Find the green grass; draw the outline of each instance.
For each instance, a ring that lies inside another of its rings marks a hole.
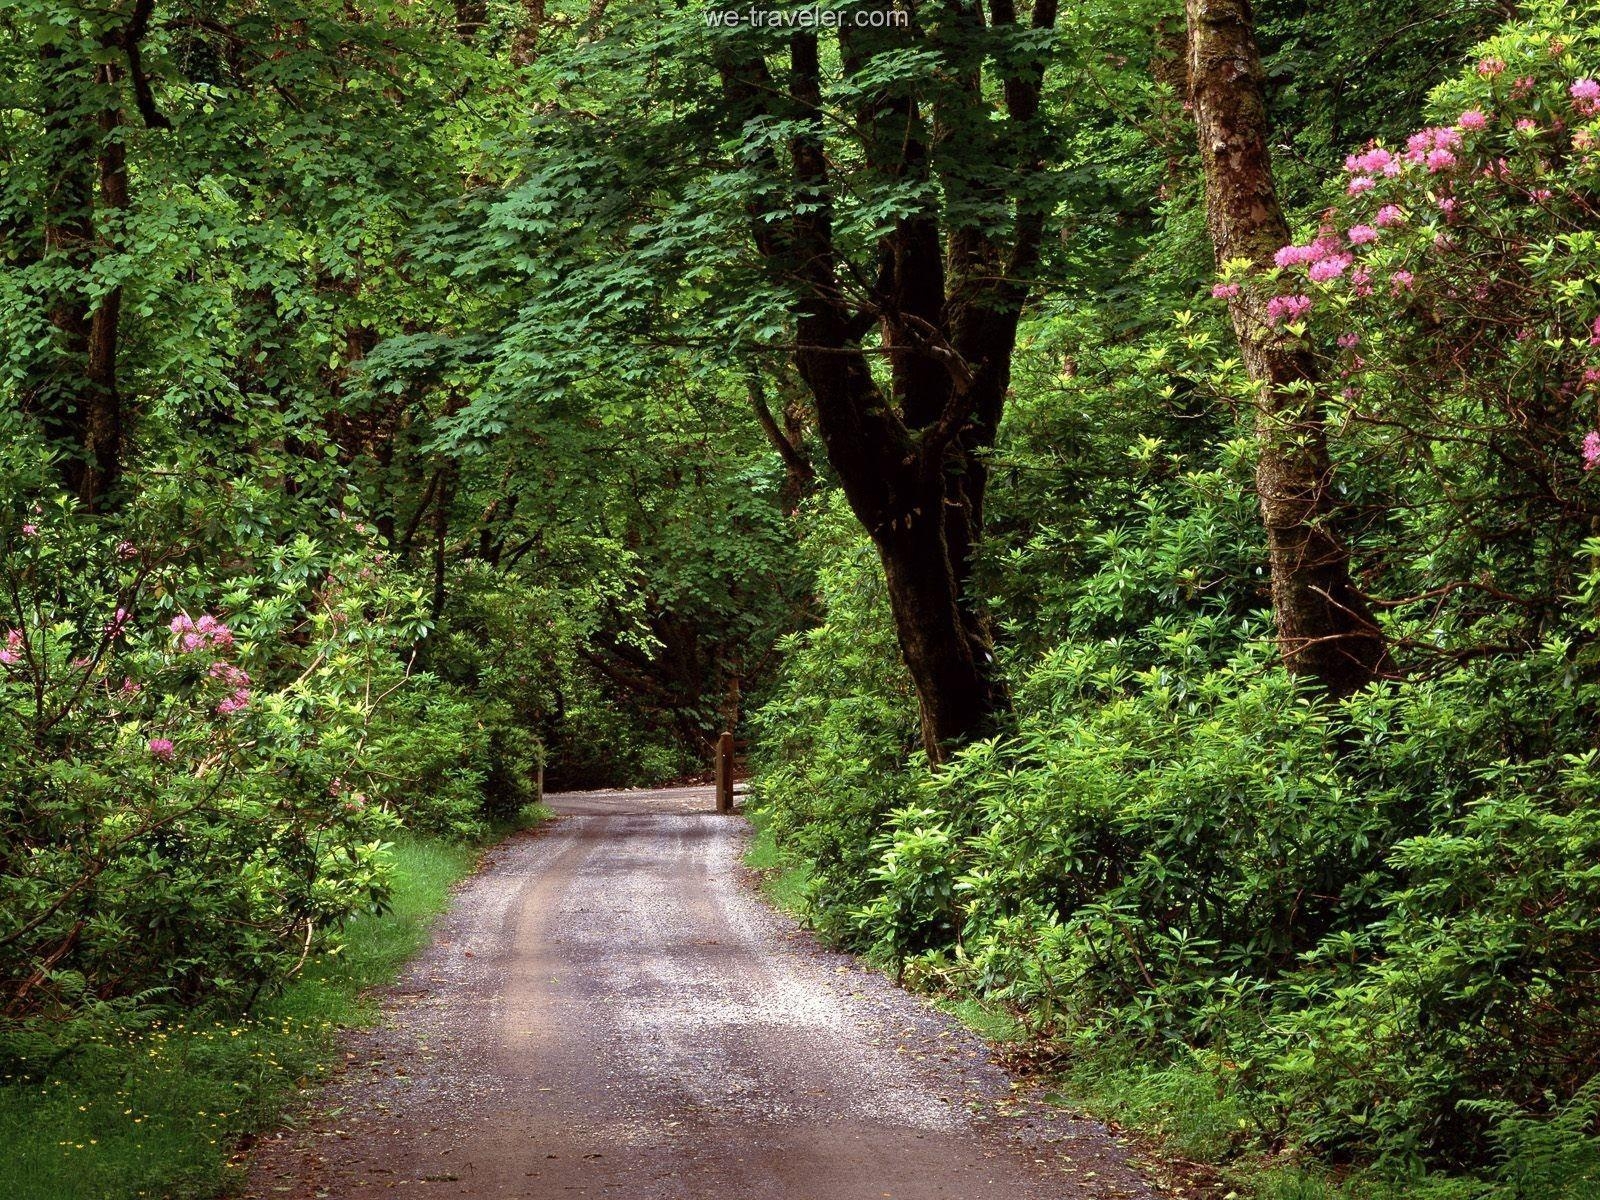
[[[1151,1165],[1155,1179],[1170,1173],[1172,1163],[1207,1164],[1215,1169],[1212,1181],[1202,1192],[1183,1182],[1192,1172],[1178,1171],[1181,1194],[1249,1200],[1585,1200],[1594,1195],[1590,1174],[1566,1169],[1559,1158],[1543,1173],[1551,1178],[1517,1187],[1485,1178],[1421,1172],[1398,1176],[1373,1169],[1348,1168],[1337,1174],[1306,1157],[1288,1153],[1268,1154],[1256,1148],[1255,1126],[1241,1098],[1219,1091],[1215,1077],[1185,1063],[1142,1063],[1108,1049],[1081,1051],[1073,1062],[1038,1076],[1048,1100],[1135,1132],[1149,1149],[1140,1157]],[[1025,1048],[1029,1040],[1025,1026],[1004,1006],[968,995],[935,995],[932,1002],[993,1044]]]
[[[316,955],[299,978],[250,1018],[225,1021],[79,1020],[49,1031],[12,1031],[0,1039],[0,1194],[8,1200],[121,1200],[143,1196],[163,1200],[203,1200],[236,1186],[242,1172],[232,1156],[242,1136],[272,1127],[286,1101],[299,1089],[324,1075],[335,1059],[339,1029],[371,1022],[378,1010],[366,990],[388,982],[426,942],[430,920],[446,906],[451,886],[471,871],[478,849],[427,839],[405,839],[393,846],[394,888],[390,912],[351,921],[337,953]]]
[[[748,814],[754,833],[744,857],[745,866],[760,874],[762,892],[776,907],[796,915],[802,914],[811,873],[807,865],[786,856],[777,844],[769,823],[761,809],[757,808]]]

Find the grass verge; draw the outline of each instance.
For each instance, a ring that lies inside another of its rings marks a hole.
[[[0,1032],[0,1194],[10,1200],[206,1200],[238,1184],[242,1172],[235,1149],[249,1136],[272,1126],[294,1091],[327,1073],[335,1058],[339,1030],[372,1022],[378,1010],[368,991],[390,981],[427,940],[431,919],[446,907],[451,887],[471,871],[481,851],[475,847],[422,838],[402,838],[390,850],[395,883],[389,912],[351,920],[336,951],[315,956],[297,979],[248,1018],[222,1021],[90,1016],[54,1028]]]
[[[1449,1175],[1397,1164],[1380,1167],[1346,1166],[1336,1171],[1305,1156],[1259,1150],[1252,1115],[1242,1098],[1219,1090],[1215,1077],[1194,1065],[1130,1061],[1111,1052],[1086,1051],[1063,1063],[1047,1046],[1031,1039],[1022,1023],[1005,1007],[969,996],[934,996],[932,1002],[996,1046],[1001,1060],[1021,1061],[1045,1091],[1045,1099],[1128,1130],[1153,1180],[1165,1186],[1163,1193],[1198,1200],[1587,1200],[1595,1195],[1593,1165],[1586,1157],[1581,1163],[1547,1136],[1548,1145],[1523,1147],[1500,1177]]]
[[[756,808],[747,813],[754,833],[744,855],[744,865],[760,877],[762,892],[775,907],[799,916],[804,908],[804,898],[811,876],[807,865],[788,858],[780,850],[763,810]]]

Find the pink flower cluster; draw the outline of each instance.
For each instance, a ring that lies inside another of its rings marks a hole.
[[[0,648],[0,664],[14,664],[21,661],[23,649],[23,635],[20,629],[9,629],[5,635],[3,648]]]
[[[1583,464],[1585,471],[1592,470],[1600,463],[1600,431],[1591,430],[1585,437],[1582,448]]]
[[[1409,163],[1424,165],[1430,173],[1440,173],[1454,167],[1457,161],[1455,151],[1461,146],[1461,131],[1455,127],[1440,126],[1423,129],[1408,138],[1406,158]]]
[[[113,618],[105,627],[105,635],[109,638],[113,638],[119,635],[124,631],[131,616],[127,609],[119,606],[115,611]]]
[[[1329,282],[1343,275],[1353,262],[1352,255],[1341,253],[1320,259],[1312,264],[1308,271],[1308,276],[1312,282]]]
[[[1242,288],[1237,284],[1218,284],[1213,286],[1211,294],[1213,298],[1225,300],[1239,297]]]
[[[241,688],[233,692],[222,700],[216,707],[215,712],[221,716],[230,716],[248,707],[251,699],[251,692],[246,688]]]
[[[1343,249],[1342,241],[1324,229],[1317,239],[1306,245],[1290,245],[1279,248],[1274,257],[1274,261],[1278,267],[1283,268],[1312,265],[1328,258],[1339,256]]]
[[[210,678],[220,683],[230,693],[216,706],[216,712],[223,716],[228,716],[247,708],[251,700],[250,677],[243,669],[223,661],[217,661],[212,664],[208,672]]]
[[[1381,174],[1387,177],[1393,177],[1400,174],[1402,166],[1399,160],[1389,151],[1381,147],[1371,147],[1361,153],[1348,156],[1345,161],[1345,168],[1348,173],[1368,176]]]
[[[164,738],[151,738],[148,743],[149,753],[158,760],[164,762],[171,762],[174,756],[175,747],[171,740]]]
[[[185,614],[180,614],[170,622],[171,632],[178,636],[181,653],[192,653],[205,648],[221,648],[233,645],[233,636],[229,627],[208,614],[195,621]]]
[[[1589,78],[1584,78],[1573,83],[1568,90],[1576,111],[1585,116],[1593,116],[1600,112],[1600,82]]]
[[[1275,296],[1268,301],[1267,311],[1269,320],[1274,324],[1279,324],[1301,320],[1309,311],[1312,305],[1311,297],[1304,295]]]

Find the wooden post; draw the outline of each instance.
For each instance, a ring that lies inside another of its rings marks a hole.
[[[732,732],[724,731],[720,736],[717,743],[715,761],[716,793],[716,812],[721,813],[731,813],[733,809],[733,763],[734,753]]]

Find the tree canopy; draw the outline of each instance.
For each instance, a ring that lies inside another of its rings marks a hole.
[[[762,828],[806,881],[806,916],[824,936],[883,961],[909,986],[990,1005],[1106,1087],[1205,1096],[1218,1134],[1195,1154],[1358,1166],[1436,1196],[1588,1196],[1597,1178],[1600,777],[1600,484],[1600,12],[1593,4],[1246,0],[786,0],[745,8],[639,0],[13,0],[0,11],[0,760],[0,1039],[104,1012],[251,1011],[390,890],[380,848],[401,829],[480,838],[554,788],[656,783],[696,775],[725,728],[748,760]]]

